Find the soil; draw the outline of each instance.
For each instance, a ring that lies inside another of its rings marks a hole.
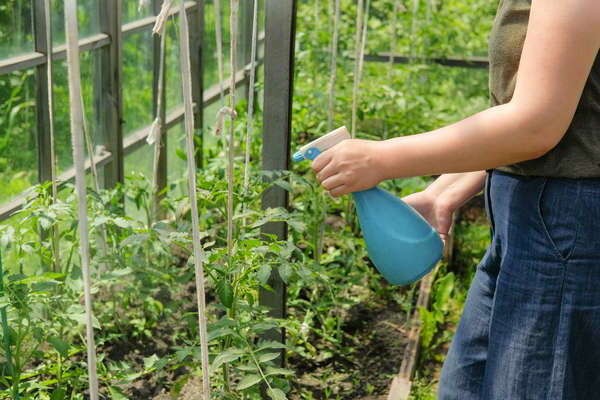
[[[301,390],[312,392],[315,399],[325,398],[327,394],[337,395],[339,399],[349,399],[374,400],[386,395],[393,377],[399,370],[406,344],[406,333],[409,329],[405,313],[395,304],[384,304],[376,302],[367,302],[358,304],[349,310],[342,328],[344,333],[343,348],[347,350],[342,354],[337,354],[323,361],[294,357],[289,360],[290,367],[298,372],[291,400],[301,399],[297,393]],[[326,349],[329,345],[323,340],[316,340],[310,343],[317,349]]]

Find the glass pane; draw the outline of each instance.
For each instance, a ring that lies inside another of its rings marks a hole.
[[[183,104],[181,64],[179,33],[179,17],[175,17],[167,24],[166,63],[166,81],[167,111],[170,111]]]
[[[207,3],[205,6],[205,27],[206,37],[204,45],[205,50],[203,54],[204,72],[204,84],[206,89],[218,83],[218,65],[216,49],[216,39],[215,12],[213,3]],[[221,15],[223,39],[223,44],[224,74],[226,80],[229,73],[229,29],[229,7],[228,2],[221,2]]]
[[[38,178],[37,167],[37,152],[35,90],[35,75],[33,69],[14,73],[0,77],[0,202],[6,202],[36,183]]]
[[[146,188],[147,193],[150,193],[150,183],[152,179],[153,159],[153,146],[145,145],[125,156],[124,165],[126,180],[126,186],[131,187],[132,185],[144,187]],[[127,215],[136,218],[145,218],[144,214],[145,210],[137,208],[134,202],[128,197],[125,206]]]
[[[0,58],[7,58],[24,53],[33,51],[34,47],[31,0],[2,0],[0,3]]]
[[[99,4],[105,4],[104,1],[98,2],[98,0],[78,0],[78,21],[80,37],[86,37],[100,32],[99,25]],[[60,45],[65,43],[64,3],[64,1],[52,1],[52,26],[53,42],[55,46]]]
[[[153,0],[122,0],[122,23],[125,24],[150,16],[154,15],[152,6]]]
[[[169,196],[178,197],[187,193],[186,184],[187,163],[180,155],[185,153],[185,132],[183,124],[179,124],[168,131],[167,160],[167,165],[168,177],[167,182],[170,187],[169,192]]]
[[[66,59],[58,62],[54,62],[54,93],[55,107],[54,111],[55,129],[55,148],[59,174],[71,167],[73,162],[72,155],[70,124],[70,111],[68,84],[68,76]],[[81,71],[82,93],[84,99],[84,103],[87,126],[93,139],[95,145],[101,144],[100,137],[97,131],[96,115],[94,104],[94,76],[96,68],[95,58],[96,52],[88,51],[80,54]]]
[[[129,134],[147,125],[150,125],[154,119],[153,112],[153,42],[150,30],[126,36],[123,40],[123,95],[124,117],[125,122],[124,129],[125,134]]]

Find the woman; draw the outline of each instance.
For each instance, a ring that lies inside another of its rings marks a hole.
[[[486,198],[493,229],[493,240],[478,268],[468,295],[463,315],[443,368],[439,391],[439,399],[503,399],[600,399],[600,55],[600,0],[501,0],[490,41],[490,85],[493,107],[455,124],[432,132],[378,142],[361,140],[346,141],[320,155],[312,164],[319,181],[334,197],[369,188],[386,179],[423,175],[444,174],[424,191],[406,198],[443,236],[448,233],[454,211],[486,185]]]

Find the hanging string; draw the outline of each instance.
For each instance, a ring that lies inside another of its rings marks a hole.
[[[223,40],[222,23],[221,4],[220,0],[214,0],[215,21],[216,43],[216,48],[218,68],[218,76],[219,82],[220,98],[221,104],[224,104],[225,91],[224,88],[224,63],[223,50],[222,46]]]
[[[85,157],[83,132],[84,124],[84,119],[81,100],[81,84],[78,41],[77,10],[76,0],[65,0],[65,16],[67,43],[67,55],[69,86],[71,128],[73,152],[76,176],[76,189],[78,200],[78,223],[80,242],[81,263],[83,279],[86,322],[86,337],[88,376],[89,383],[90,399],[95,400],[99,399],[95,343],[94,339],[90,268],[89,237],[89,229],[87,213],[87,194],[85,178]]]
[[[340,0],[334,0],[334,12],[333,35],[331,45],[331,66],[329,88],[328,126],[328,131],[332,131],[333,127],[335,114],[335,89],[337,78],[337,63],[338,47],[339,35],[340,13],[341,15],[340,6]]]
[[[50,0],[44,0],[44,14],[46,30],[47,72],[47,89],[49,116],[50,153],[51,175],[51,186],[53,203],[56,203],[58,199],[58,188],[57,169],[55,143],[54,120],[54,107],[53,84],[53,47],[52,30],[51,7]],[[58,272],[60,267],[60,233],[59,228],[56,224],[52,229],[52,244],[54,256],[54,266],[55,272]]]
[[[234,226],[233,222],[234,204],[234,161],[235,139],[235,125],[236,115],[234,111],[231,115],[230,133],[228,143],[227,160],[228,158],[227,169],[228,186],[227,207],[227,242],[228,258],[231,259],[233,250],[233,240]],[[231,71],[230,90],[230,109],[235,111],[236,98],[235,93],[236,89],[237,49],[237,17],[239,5],[239,0],[231,0],[230,11],[230,67]]]
[[[257,68],[256,64],[257,56],[258,28],[258,6],[259,0],[253,0],[253,23],[252,40],[251,53],[250,74],[249,83],[248,104],[247,119],[246,140],[244,169],[244,192],[247,193],[249,186],[249,180],[251,145],[251,139],[253,134],[253,130],[255,97],[255,88],[256,72]]]
[[[211,392],[209,370],[209,355],[205,295],[204,255],[200,237],[196,187],[196,170],[194,136],[194,116],[192,90],[191,64],[189,40],[189,29],[187,16],[185,9],[184,0],[180,4],[180,44],[182,85],[184,104],[184,122],[186,134],[186,144],[188,171],[188,185],[192,223],[193,246],[197,300],[199,332],[200,336],[203,379],[203,400],[210,400]]]

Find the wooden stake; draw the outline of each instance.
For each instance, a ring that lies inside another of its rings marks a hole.
[[[96,353],[94,337],[90,269],[89,238],[89,229],[87,213],[87,192],[85,178],[84,121],[81,98],[81,85],[78,38],[79,38],[77,20],[77,5],[76,0],[65,0],[65,16],[67,43],[67,56],[69,87],[71,131],[72,136],[73,156],[76,174],[76,189],[78,200],[78,224],[80,240],[80,246],[86,320],[86,335],[87,357],[89,388],[91,400],[99,400],[96,358]]]
[[[205,277],[203,265],[204,255],[200,237],[196,187],[196,170],[194,136],[194,116],[193,107],[191,67],[188,20],[186,15],[184,1],[180,2],[180,46],[183,95],[185,112],[184,119],[186,134],[186,146],[188,170],[188,186],[192,219],[193,248],[197,297],[198,321],[201,346],[203,389],[203,400],[211,400],[211,391],[209,369],[209,355],[205,295]]]

